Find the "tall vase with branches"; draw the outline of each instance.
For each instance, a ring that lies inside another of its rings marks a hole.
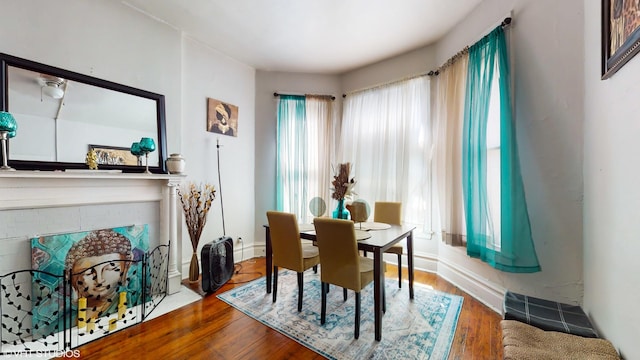
[[[338,205],[333,214],[333,218],[345,219],[349,219],[349,211],[345,209],[345,199],[357,194],[352,190],[356,183],[355,178],[350,178],[351,164],[347,162],[339,164],[337,173],[334,169],[334,180],[332,181],[333,189],[332,198],[338,200]]]
[[[207,220],[207,216],[216,193],[214,186],[208,183],[196,185],[194,182],[185,185],[178,191],[184,212],[186,224],[190,238],[193,251],[189,271],[189,281],[196,282],[199,278],[199,266],[197,254],[197,249],[202,232]]]

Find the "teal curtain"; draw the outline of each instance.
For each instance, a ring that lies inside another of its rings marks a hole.
[[[502,27],[498,27],[480,41],[470,47],[464,114],[463,143],[463,189],[465,204],[465,216],[467,227],[467,252],[469,256],[481,259],[497,269],[508,272],[521,273],[537,272],[541,270],[534,247],[520,168],[516,138],[511,109],[509,64],[504,31]],[[499,88],[500,144],[500,191],[499,211],[500,215],[499,228],[495,230],[490,211],[487,175],[487,128],[492,88],[496,83]]]
[[[300,218],[305,214],[308,201],[306,193],[307,175],[307,157],[306,140],[307,128],[305,118],[305,97],[293,95],[280,95],[277,112],[277,143],[276,188],[276,202],[277,210],[294,213]]]

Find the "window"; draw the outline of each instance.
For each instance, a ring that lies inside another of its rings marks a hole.
[[[351,94],[345,98],[340,143],[339,162],[349,162],[353,165],[352,174],[357,182],[355,187],[356,197],[364,200],[372,205],[375,201],[401,201],[403,205],[403,221],[417,226],[418,233],[422,232],[426,236],[431,236],[431,142],[429,104],[430,100],[429,93],[430,82],[428,77],[424,76]]]
[[[511,106],[509,67],[505,37],[502,27],[498,27],[470,48],[465,101],[463,138],[463,189],[465,200],[465,214],[467,233],[467,255],[477,258],[502,271],[527,273],[541,271],[533,242],[520,168],[516,138]]]
[[[295,213],[299,222],[310,223],[313,217],[308,206],[312,198],[317,197],[328,199],[329,195],[329,185],[331,150],[330,142],[334,119],[331,98],[324,96],[303,96],[281,95],[279,99],[277,118],[277,153],[276,188],[277,210]]]

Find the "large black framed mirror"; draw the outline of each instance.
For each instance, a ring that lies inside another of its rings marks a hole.
[[[5,54],[0,54],[0,109],[12,113],[18,125],[17,135],[8,142],[8,164],[18,170],[51,170],[88,169],[84,158],[91,147],[98,151],[99,169],[118,170],[125,172],[144,172],[146,161],[144,156],[137,158],[128,152],[132,143],[146,137],[153,138],[157,149],[149,153],[148,160],[149,170],[154,173],[166,173],[166,146],[165,102],[164,95],[158,94],[86,75]]]

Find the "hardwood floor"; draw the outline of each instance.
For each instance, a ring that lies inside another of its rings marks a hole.
[[[234,309],[213,295],[208,295],[201,300],[154,319],[123,330],[78,348],[81,359],[124,359],[128,358],[163,359],[324,359],[320,355]],[[463,296],[464,301],[449,359],[502,359],[501,331],[499,323],[501,316],[451,284],[434,274],[416,271],[414,281],[432,286],[436,290]],[[236,265],[237,274],[216,293],[220,293],[264,275],[265,258],[257,258],[242,262],[240,267]],[[389,266],[386,273],[389,278],[397,276],[396,267]],[[197,283],[193,289],[202,292]],[[408,277],[403,273],[403,280]]]

